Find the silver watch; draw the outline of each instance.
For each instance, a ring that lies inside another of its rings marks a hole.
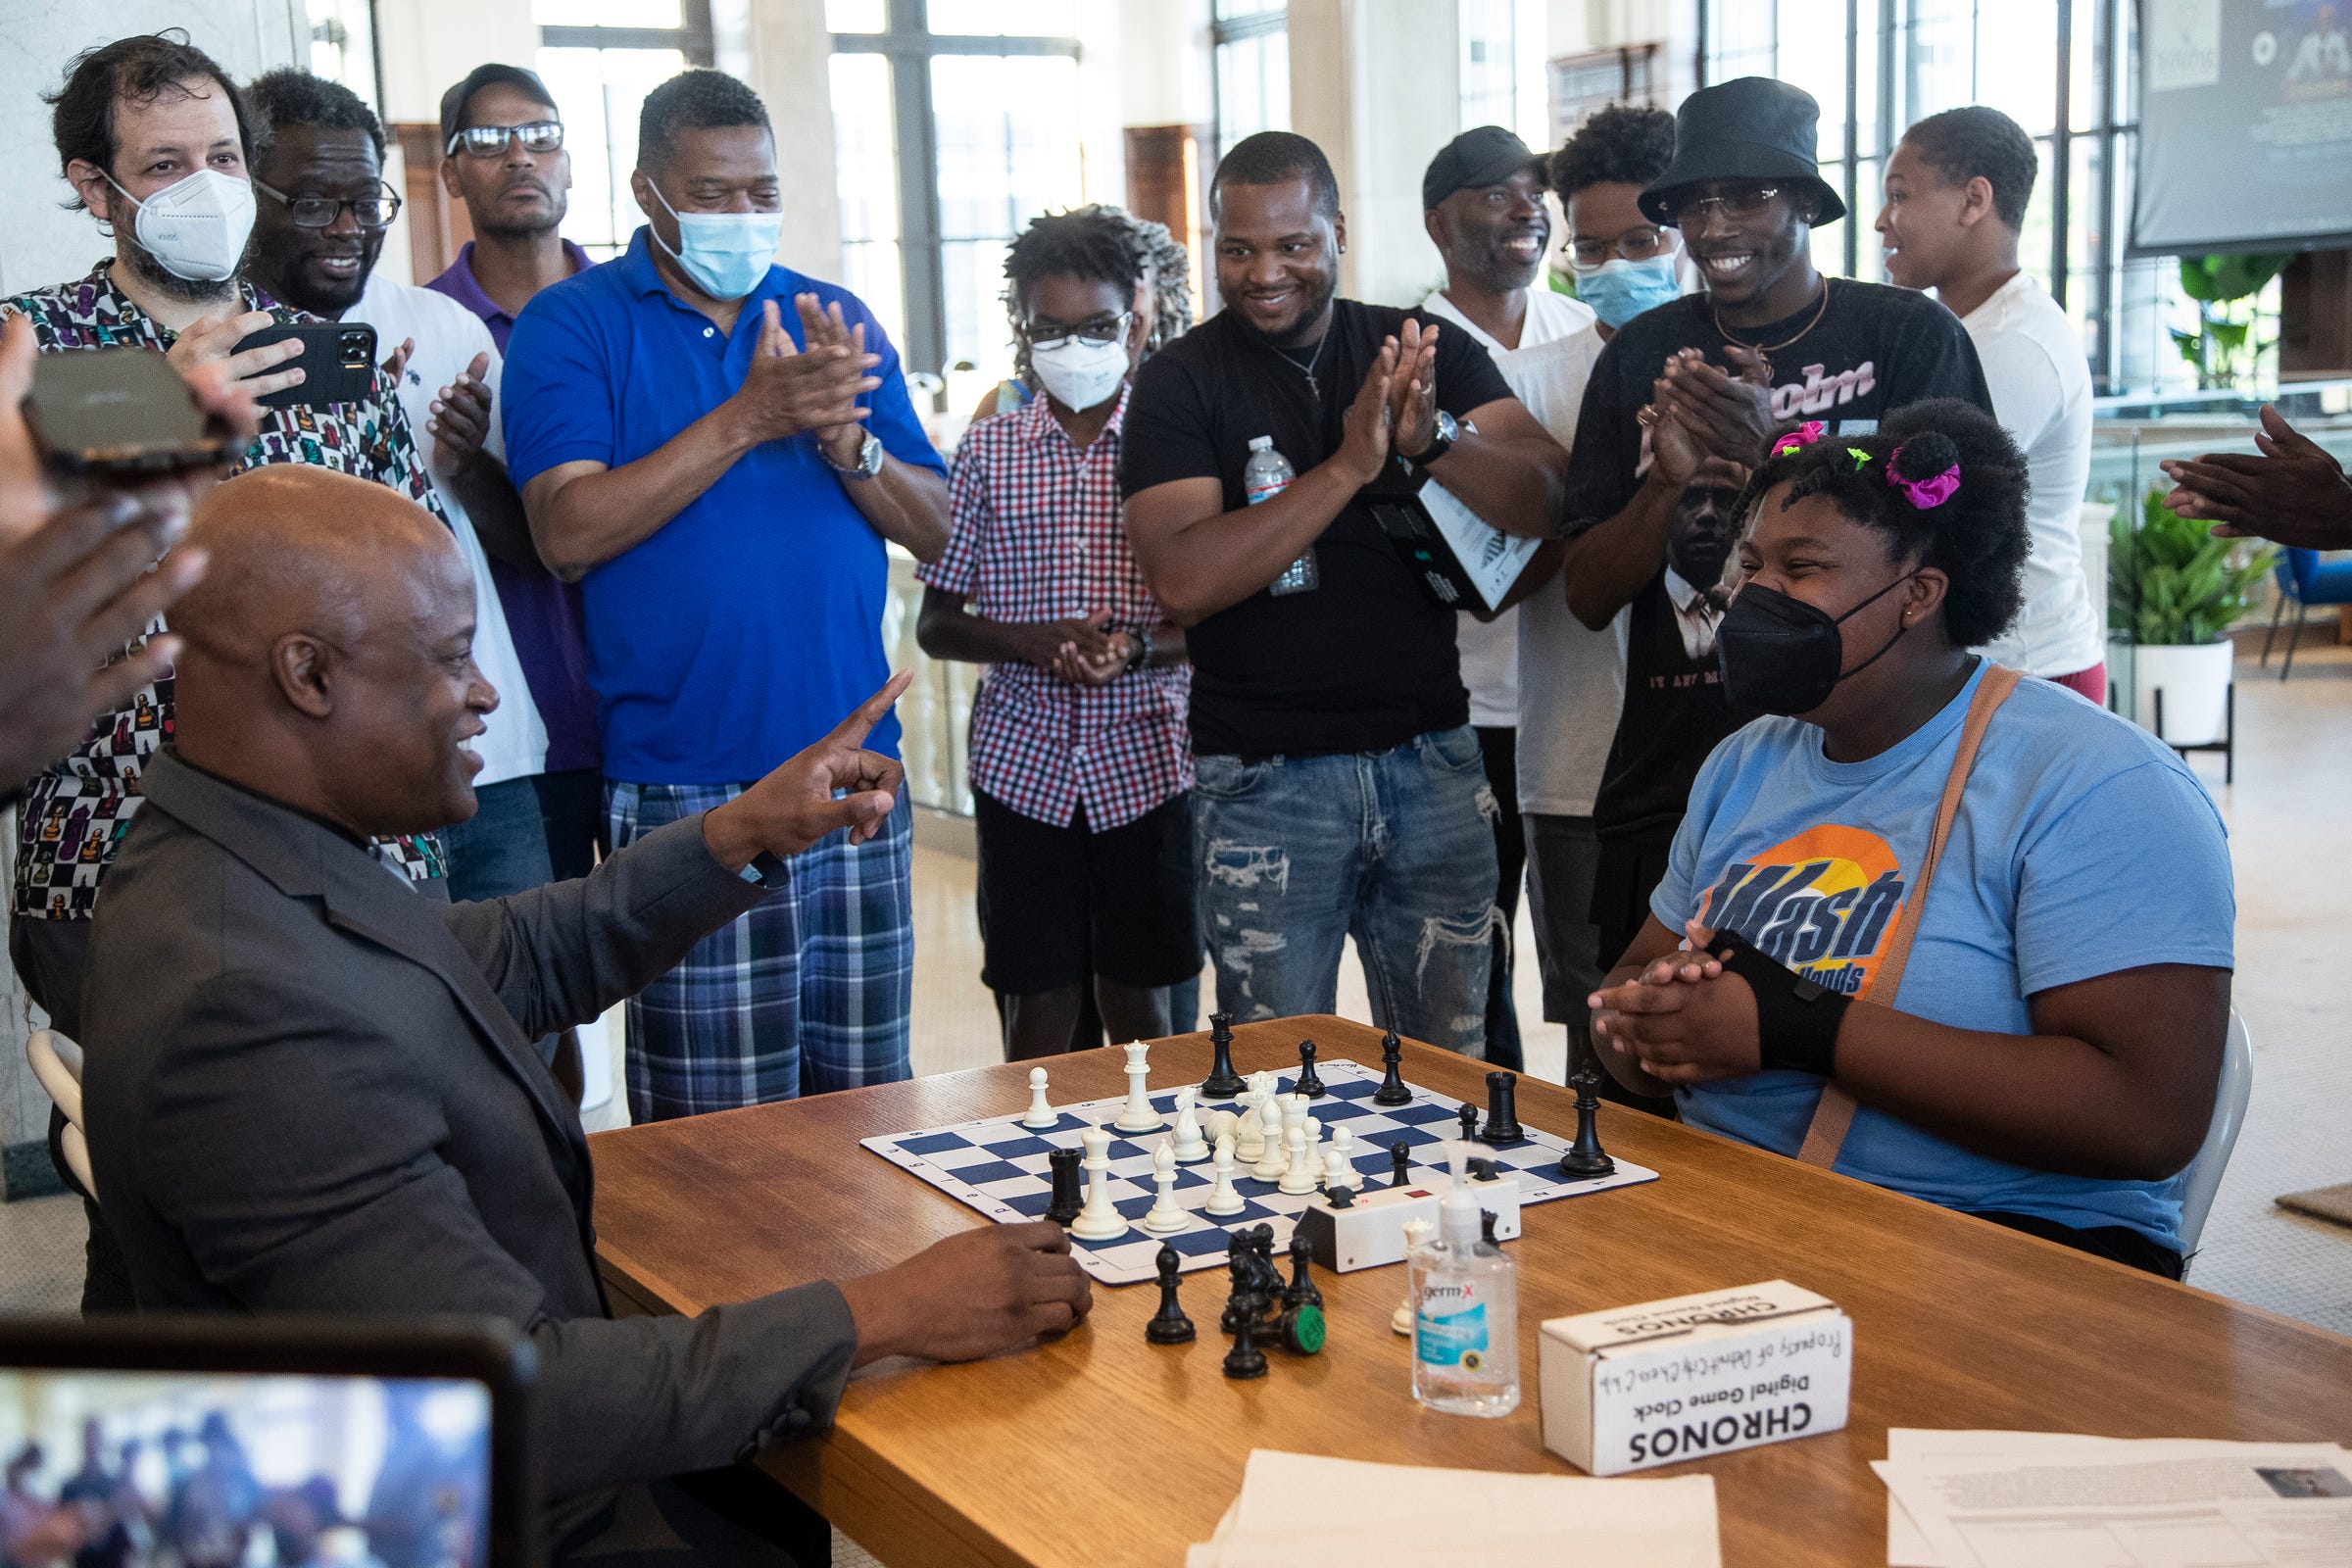
[[[819,453],[838,475],[846,479],[864,480],[873,478],[881,471],[885,456],[885,449],[878,436],[869,429],[863,432],[863,441],[857,462],[850,466],[835,465],[820,443]]]

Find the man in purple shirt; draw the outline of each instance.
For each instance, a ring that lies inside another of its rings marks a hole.
[[[483,320],[503,356],[515,317],[537,291],[595,264],[584,250],[560,236],[571,177],[559,114],[539,76],[521,68],[491,64],[479,67],[444,95],[441,106],[442,180],[450,195],[466,203],[474,234],[452,267],[426,285],[458,301]],[[588,686],[580,593],[535,562],[515,563],[492,556],[489,564],[528,686],[549,735],[545,770],[536,779],[552,870],[559,879],[587,875],[604,827],[600,748],[595,702]]]

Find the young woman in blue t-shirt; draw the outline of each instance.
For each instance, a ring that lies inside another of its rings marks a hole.
[[[2178,1177],[2207,1131],[2229,1020],[2234,895],[2223,825],[2195,777],[2162,742],[2060,687],[1999,671],[1972,651],[2001,633],[2017,611],[2028,540],[2025,462],[2004,431],[1974,406],[1940,400],[1896,411],[1874,435],[1824,437],[1817,424],[1784,435],[1749,486],[1739,588],[1717,637],[1730,699],[1768,714],[1722,743],[1701,771],[1648,922],[1592,1002],[1606,1063],[1630,1089],[1675,1093],[1685,1120],[1915,1196],[2176,1277],[2182,1263]],[[1981,735],[1970,765],[1955,771],[1973,730]]]

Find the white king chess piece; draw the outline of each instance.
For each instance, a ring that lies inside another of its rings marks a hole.
[[[1132,1133],[1153,1131],[1163,1125],[1163,1118],[1152,1105],[1147,1087],[1149,1068],[1147,1059],[1150,1046],[1142,1041],[1125,1046],[1128,1092],[1125,1105],[1113,1124],[1118,1131]]]
[[[1028,1075],[1032,1101],[1026,1113],[1021,1119],[1020,1125],[1026,1128],[1038,1130],[1052,1129],[1058,1124],[1059,1117],[1051,1107],[1048,1098],[1048,1073],[1046,1067],[1033,1067]]]
[[[1196,1086],[1186,1085],[1176,1092],[1177,1116],[1171,1138],[1177,1161],[1184,1163],[1196,1162],[1209,1157],[1212,1151],[1202,1135],[1197,1102],[1199,1091]]]
[[[1185,1229],[1189,1223],[1189,1213],[1176,1200],[1177,1160],[1172,1139],[1164,1139],[1157,1145],[1153,1157],[1156,1192],[1154,1202],[1140,1224],[1146,1232],[1156,1235],[1171,1234]]]
[[[1077,1239],[1093,1241],[1108,1240],[1124,1235],[1128,1228],[1126,1220],[1118,1213],[1109,1197],[1107,1150],[1112,1139],[1110,1133],[1091,1122],[1080,1135],[1086,1153],[1083,1163],[1089,1179],[1087,1198],[1082,1211],[1070,1226],[1070,1234]]]
[[[1214,1185],[1203,1209],[1210,1215],[1227,1216],[1242,1212],[1245,1207],[1245,1200],[1234,1184],[1236,1153],[1234,1137],[1228,1135],[1218,1139],[1214,1158]]]

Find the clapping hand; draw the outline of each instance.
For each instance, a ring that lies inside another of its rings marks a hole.
[[[490,354],[480,352],[451,385],[441,388],[432,405],[426,428],[435,436],[434,467],[444,477],[454,476],[465,464],[480,453],[489,435],[492,398],[486,379]]]
[[[854,428],[870,416],[856,400],[880,388],[881,381],[867,372],[880,363],[879,356],[863,351],[861,330],[846,343],[812,334],[807,348],[798,347],[784,327],[776,301],[763,301],[760,343],[742,385],[733,400],[743,413],[748,436],[754,443],[793,437],[805,431],[836,432],[846,425]],[[805,330],[813,307],[813,295],[799,300]]]
[[[803,325],[806,344],[812,349],[821,347],[869,364],[879,364],[879,356],[865,355],[865,324],[848,325],[841,304],[837,301],[820,309],[815,294],[806,293],[795,296],[795,307]],[[864,427],[855,422],[844,422],[816,429],[816,436],[826,458],[839,468],[855,466],[863,445]]]
[[[1400,456],[1426,452],[1436,441],[1435,359],[1440,327],[1435,323],[1424,324],[1410,318],[1402,325],[1396,369],[1391,380],[1391,445]]]
[[[1760,1036],[1754,997],[1743,978],[1726,972],[1710,950],[1714,934],[1694,920],[1686,924],[1691,947],[1655,959],[1634,980],[1601,990],[1591,997],[1593,1037],[1624,1055],[1635,1057],[1651,1078],[1670,1085],[1689,1085],[1752,1074],[1761,1069]]]
[[[1738,372],[1736,376],[1710,364],[1697,349],[1685,349],[1670,357],[1657,383],[1655,403],[1661,421],[1670,416],[1681,423],[1704,453],[1750,466],[1760,462],[1775,428],[1768,374],[1761,356],[1736,343],[1726,347],[1726,359]]]
[[[1065,647],[1056,662],[1054,672],[1074,684],[1104,686],[1114,681],[1130,667],[1136,656],[1138,645],[1135,638],[1126,632],[1113,630],[1105,633],[1103,650],[1091,658],[1074,646]]]
[[[2339,462],[2266,405],[2254,439],[2262,457],[2211,453],[2190,461],[2164,461],[2158,466],[2177,485],[2163,503],[2180,516],[2215,521],[2214,534],[2226,537],[2262,537],[2287,546],[2322,550],[2352,548],[2352,484]]]
[[[1331,460],[1360,487],[1372,483],[1381,473],[1391,450],[1395,412],[1394,387],[1399,372],[1399,346],[1396,337],[1386,338],[1345,416],[1343,444]]]

